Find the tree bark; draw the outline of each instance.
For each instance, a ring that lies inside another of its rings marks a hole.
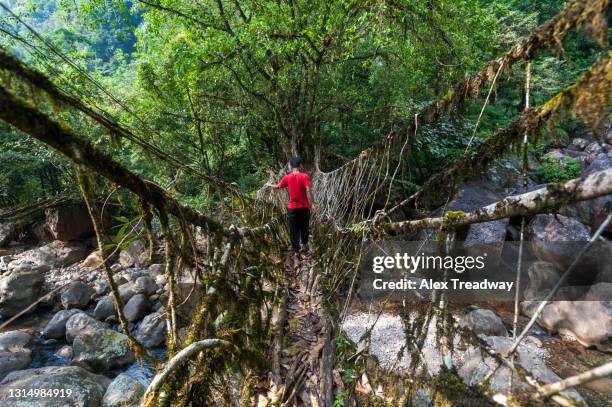
[[[143,405],[148,405],[155,399],[155,394],[163,384],[168,377],[181,366],[182,363],[205,349],[218,346],[229,347],[231,343],[220,339],[207,339],[193,343],[182,350],[169,360],[163,370],[153,378],[143,397]]]
[[[612,193],[612,168],[594,173],[583,179],[575,179],[562,183],[549,184],[545,187],[525,194],[508,197],[500,201],[467,213],[462,213],[452,219],[441,217],[391,223],[383,225],[385,231],[390,234],[396,234],[415,231],[430,228],[439,228],[443,226],[458,227],[517,216],[522,216],[544,212],[568,204],[598,198]]]

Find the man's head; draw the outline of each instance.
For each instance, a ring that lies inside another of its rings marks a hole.
[[[299,156],[295,156],[290,159],[290,164],[291,168],[299,168],[301,165],[301,159]]]

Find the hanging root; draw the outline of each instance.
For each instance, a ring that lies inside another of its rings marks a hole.
[[[153,262],[155,254],[157,248],[155,236],[152,226],[153,213],[152,212],[149,203],[142,199],[138,199],[138,203],[140,215],[143,220],[144,227],[148,242],[148,258],[149,262]]]
[[[175,265],[176,259],[176,249],[174,239],[169,224],[168,218],[163,209],[158,209],[159,217],[165,242],[165,274],[168,284],[168,305],[167,309],[169,334],[168,337],[168,351],[170,355],[177,351],[179,345],[178,326],[176,308],[177,307],[176,300],[176,269]]]
[[[143,397],[143,405],[148,406],[155,400],[157,392],[169,377],[188,360],[202,351],[209,348],[216,347],[229,347],[230,343],[226,341],[218,339],[207,339],[193,343],[180,351],[168,361],[162,371],[155,376],[146,391]]]
[[[92,186],[90,177],[86,170],[79,165],[75,165],[75,169],[79,186],[93,225],[98,243],[98,248],[109,286],[111,290],[111,294],[118,317],[123,330],[128,339],[130,346],[138,360],[142,359],[143,355],[147,357],[154,365],[158,362],[146,349],[131,333],[129,329],[129,324],[124,314],[123,309],[124,305],[119,293],[119,291],[108,262],[108,258],[105,257],[105,235],[103,230],[100,216],[92,194]]]

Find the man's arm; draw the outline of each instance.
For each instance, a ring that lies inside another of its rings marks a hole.
[[[310,209],[313,213],[314,212],[316,211],[316,207],[315,204],[311,190],[311,186],[309,185],[306,186],[307,197],[309,202]]]
[[[285,177],[283,177],[279,183],[275,183],[269,182],[265,184],[265,187],[276,189],[279,189],[284,188],[287,186],[287,182]]]

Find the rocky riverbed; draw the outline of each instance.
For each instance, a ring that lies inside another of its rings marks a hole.
[[[19,317],[0,332],[0,399],[4,405],[23,405],[23,401],[43,405],[58,405],[56,397],[41,397],[21,390],[41,388],[71,391],[71,396],[65,398],[66,405],[83,406],[123,406],[136,404],[155,373],[152,365],[146,360],[140,365],[128,345],[127,336],[122,333],[111,298],[105,276],[97,269],[99,258],[90,241],[70,242],[56,240],[42,246],[30,247],[17,244],[3,251],[0,284],[0,300],[1,324],[46,293],[57,291],[28,313]],[[144,344],[155,357],[164,360],[166,325],[164,306],[167,297],[162,265],[143,261],[144,246],[136,240],[116,260],[112,267],[124,304],[124,312],[133,335]]]
[[[0,331],[0,401],[3,406],[36,405],[107,406],[134,405],[143,394],[154,373],[150,363],[138,364],[119,325],[105,276],[98,268],[100,262],[87,213],[74,202],[70,207],[47,208],[45,213],[31,221],[12,222],[0,218],[0,326],[46,294],[53,293]],[[587,282],[577,292],[563,291],[567,298],[548,304],[522,346],[518,348],[518,364],[541,381],[549,383],[594,367],[608,360],[612,347],[612,301],[593,301],[612,292],[612,274],[608,268],[602,271],[590,271],[580,277]],[[541,214],[528,219],[527,232],[530,247],[539,259],[525,271],[529,278],[525,286],[519,327],[523,327],[539,301],[553,286],[575,253],[560,253],[546,243],[553,241],[586,241],[610,211],[612,197],[605,197],[565,208],[556,215]],[[111,261],[115,281],[125,305],[124,311],[132,334],[159,359],[165,358],[167,286],[160,251],[151,262],[143,243],[135,239]],[[490,304],[474,307],[453,309],[454,325],[475,332],[481,346],[453,337],[454,356],[446,362],[437,345],[435,329],[427,330],[420,369],[435,375],[444,363],[454,368],[466,384],[477,384],[492,367],[490,353],[502,353],[509,345],[513,313],[510,307]],[[381,368],[400,372],[412,365],[411,352],[399,353],[405,343],[406,324],[415,314],[406,320],[387,310],[380,316],[356,307],[341,325],[349,340],[375,357]],[[494,202],[518,190],[520,171],[515,162],[498,162],[480,179],[464,184],[447,206],[450,211],[467,211]],[[567,167],[569,157],[578,163],[582,177],[612,166],[612,132],[608,132],[602,140],[576,136],[569,145],[549,152],[547,160]],[[466,238],[466,242],[496,242],[502,252],[506,241],[517,240],[519,223],[515,218],[473,225]],[[612,381],[603,379],[564,393],[571,399],[599,406],[612,405]],[[181,327],[191,322],[198,292],[189,276],[180,276],[178,284],[182,305],[178,313]],[[37,388],[72,392],[63,405],[55,399],[21,391]],[[510,372],[502,367],[493,377],[492,386],[497,391],[508,390]],[[372,326],[369,342],[362,343],[364,332]],[[601,237],[607,242],[612,237],[610,226]],[[541,179],[531,179],[530,189],[538,188]]]

